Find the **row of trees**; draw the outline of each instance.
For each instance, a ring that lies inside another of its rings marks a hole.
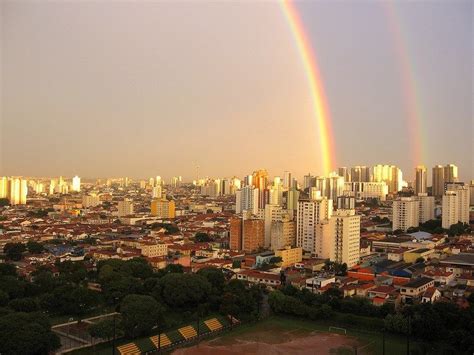
[[[474,349],[474,303],[474,296],[469,298],[470,308],[462,309],[456,304],[447,302],[427,303],[415,305],[406,305],[395,311],[393,304],[386,304],[380,307],[374,306],[367,298],[351,297],[343,298],[341,291],[335,288],[330,289],[321,295],[314,294],[305,289],[299,290],[291,286],[285,286],[280,290],[272,292],[269,297],[269,303],[274,313],[305,317],[312,319],[331,319],[344,324],[379,330],[383,328],[389,332],[404,334],[410,333],[412,337],[426,343],[435,342],[442,342],[451,346],[453,351],[460,353],[472,353]]]
[[[228,283],[221,269],[211,268],[204,268],[194,274],[184,273],[182,267],[178,265],[169,265],[164,269],[154,273],[147,263],[139,258],[130,261],[108,260],[99,264],[98,279],[101,284],[106,302],[116,302],[119,306],[122,320],[119,326],[127,337],[133,338],[150,333],[155,326],[165,329],[203,317],[212,312],[220,312],[226,315],[230,314],[242,320],[256,318],[262,299],[262,288],[255,286],[249,287],[239,280],[232,280]]]
[[[8,259],[14,261],[18,261],[22,259],[23,253],[27,251],[32,254],[38,254],[42,252],[44,248],[42,244],[34,241],[29,241],[25,244],[21,243],[9,243],[5,244],[3,251]]]
[[[395,333],[406,334],[410,334],[414,337],[428,343],[439,341],[447,343],[460,353],[468,353],[472,354],[474,351],[474,334],[472,330],[474,329],[474,299],[470,298],[471,302],[470,307],[466,309],[462,309],[455,304],[446,302],[439,302],[432,304],[428,303],[424,303],[416,305],[408,305],[402,308],[395,314],[388,315],[385,319],[385,329]]]

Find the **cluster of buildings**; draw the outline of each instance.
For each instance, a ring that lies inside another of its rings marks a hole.
[[[427,169],[422,166],[415,167],[415,181],[406,183],[399,167],[391,165],[344,167],[328,176],[305,175],[301,184],[288,172],[273,178],[262,168],[242,178],[198,178],[191,184],[184,183],[181,177],[174,177],[167,182],[159,176],[145,180],[122,178],[85,181],[76,176],[70,179],[32,179],[17,177],[0,177],[0,198],[9,200],[10,206],[0,207],[0,253],[6,243],[36,240],[47,246],[42,255],[28,255],[16,265],[27,277],[38,265],[53,264],[57,260],[90,260],[91,265],[100,260],[115,258],[127,260],[138,256],[146,258],[153,267],[159,269],[171,264],[180,264],[191,272],[210,266],[224,269],[236,278],[252,283],[262,283],[274,289],[284,283],[307,288],[316,293],[322,293],[333,287],[339,288],[345,296],[360,296],[369,298],[377,305],[393,302],[432,302],[438,299],[461,300],[471,293],[474,282],[474,241],[471,233],[449,239],[443,230],[438,233],[419,232],[417,228],[428,221],[441,221],[444,230],[459,222],[469,224],[472,217],[474,183],[468,184],[458,181],[457,168],[453,165],[433,167],[432,187],[427,186]],[[336,274],[330,263],[345,264],[348,270],[346,275]]]

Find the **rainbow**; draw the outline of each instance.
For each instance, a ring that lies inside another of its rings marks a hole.
[[[389,30],[393,38],[399,67],[400,77],[407,120],[407,125],[409,133],[409,142],[412,151],[413,167],[423,163],[424,154],[423,151],[424,141],[422,133],[422,112],[417,87],[417,83],[415,79],[415,69],[409,58],[408,53],[407,42],[403,38],[403,33],[400,24],[401,23],[394,4],[390,1],[381,2],[388,21]]]
[[[328,175],[336,165],[335,160],[334,140],[332,134],[331,119],[321,75],[319,71],[318,64],[311,45],[306,34],[301,20],[296,9],[290,0],[282,0],[280,4],[295,40],[308,81],[313,107],[313,112],[318,124],[320,149],[322,162],[322,167],[325,175]]]

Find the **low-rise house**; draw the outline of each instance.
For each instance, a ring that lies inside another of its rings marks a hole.
[[[414,263],[419,259],[423,258],[421,259],[427,260],[435,251],[434,249],[424,248],[419,248],[421,249],[417,249],[406,251],[403,255],[403,260],[408,263]]]
[[[435,287],[430,287],[423,293],[421,301],[423,303],[432,303],[438,300],[441,296],[441,292]]]
[[[451,282],[455,280],[455,276],[453,272],[446,271],[440,270],[428,270],[423,273],[423,276],[426,277],[434,279],[435,283],[435,285],[445,284],[449,284]]]
[[[424,277],[420,277],[415,279],[404,285],[400,288],[400,292],[401,296],[403,302],[408,303],[412,303],[420,300],[424,292],[429,288],[434,286],[435,282],[432,278]]]
[[[306,285],[305,287],[310,290],[314,293],[317,290],[323,288],[328,285],[333,284],[337,281],[336,280],[335,276],[329,276],[327,277],[313,277],[308,279],[307,278],[305,283]]]
[[[258,271],[256,270],[243,270],[236,274],[237,279],[245,281],[256,284],[263,284],[271,288],[275,288],[281,285],[280,275],[272,273]]]

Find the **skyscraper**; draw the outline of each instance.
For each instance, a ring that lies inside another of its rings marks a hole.
[[[76,192],[80,192],[81,188],[81,180],[79,176],[74,176],[72,179],[72,191]]]
[[[351,209],[341,209],[336,211],[334,215],[330,218],[334,221],[335,230],[334,237],[334,255],[332,261],[339,263],[345,263],[349,268],[355,265],[359,262],[360,256],[360,216],[355,214],[355,210]]]
[[[118,204],[117,209],[118,207],[118,216],[121,217],[132,215],[134,212],[134,205],[132,200],[128,199],[124,199],[123,201],[119,201]]]
[[[373,167],[373,182],[385,182],[388,186],[389,193],[396,193],[402,189],[402,178],[403,178],[401,170],[397,167],[393,165],[382,165],[380,164]]]
[[[151,201],[151,213],[153,216],[157,216],[159,218],[175,218],[175,204],[174,200],[169,200],[165,198],[158,198],[160,199],[155,199]]]
[[[325,197],[317,200],[301,200],[298,202],[297,223],[296,242],[298,247],[302,247],[304,251],[314,253],[316,240],[316,225],[322,220],[331,218],[333,202]]]
[[[292,179],[291,172],[287,171],[284,172],[283,181],[283,186],[286,190],[287,189],[291,188]]]
[[[349,169],[346,167],[341,167],[339,168],[338,169],[338,175],[344,177],[344,181],[347,182],[351,182],[351,180],[350,169]]]
[[[456,165],[452,164],[449,164],[444,167],[444,182],[445,184],[448,183],[458,182],[458,168]]]
[[[421,165],[416,167],[415,172],[415,194],[423,194],[427,192],[427,171],[425,166]]]
[[[392,216],[393,227],[392,227],[394,231],[398,230],[407,231],[410,227],[419,227],[419,215],[420,207],[418,199],[414,197],[403,197],[397,199],[393,201],[392,210],[393,218]]]
[[[236,213],[238,214],[243,212],[248,211],[257,216],[259,205],[259,189],[255,188],[251,186],[246,186],[236,192]]]
[[[469,212],[470,192],[468,187],[460,183],[451,184],[447,184],[447,190],[443,196],[442,201],[442,227],[446,229],[450,229],[450,226],[459,222],[465,223],[469,223]]]
[[[440,165],[438,165],[432,168],[432,192],[433,196],[437,197],[441,197],[444,193],[444,167]]]
[[[438,165],[433,167],[432,174],[432,193],[434,197],[439,197],[443,196],[446,189],[446,183],[458,182],[458,169],[456,165],[452,164],[448,164],[445,166]]]

